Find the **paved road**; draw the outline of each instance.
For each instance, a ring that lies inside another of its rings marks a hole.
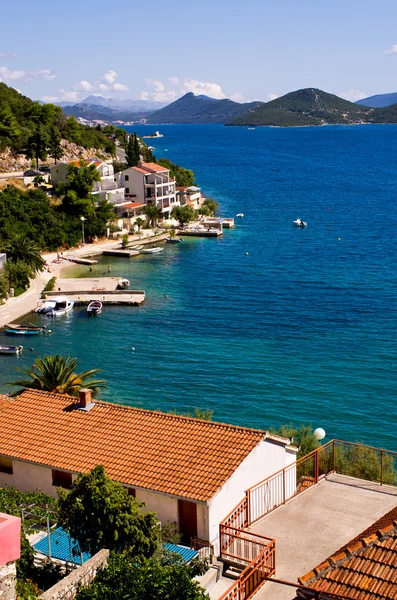
[[[117,161],[120,162],[125,162],[126,158],[125,159],[125,155],[126,157],[124,149],[120,148],[121,147],[116,147],[116,153]]]

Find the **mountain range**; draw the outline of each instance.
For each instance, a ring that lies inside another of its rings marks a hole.
[[[359,104],[375,108],[386,107],[391,105],[397,103],[397,92],[395,93],[380,94],[365,98],[357,101],[356,104]]]
[[[119,120],[133,120],[139,118],[148,113],[161,109],[168,104],[149,100],[136,100],[126,99],[122,100],[101,96],[91,95],[78,103],[62,102],[57,104],[63,108],[66,115],[85,118],[90,120],[95,119],[110,120],[114,121]]]

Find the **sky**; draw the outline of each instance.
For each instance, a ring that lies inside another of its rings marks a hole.
[[[152,0],[148,3],[131,0],[65,0],[11,0],[0,0],[0,80],[36,100],[77,102],[92,94],[114,97],[171,102],[189,91],[221,99],[227,97],[240,102],[258,100],[267,101],[297,89],[315,87],[353,101],[372,95],[397,91],[397,1],[380,0],[376,3],[352,0],[201,0],[197,3],[186,0]]]

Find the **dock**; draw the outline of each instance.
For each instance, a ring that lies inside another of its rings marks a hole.
[[[55,288],[52,292],[46,292],[47,295],[51,294],[60,295],[67,295],[71,293],[79,293],[83,290],[97,292],[97,291],[104,292],[112,292],[117,290],[121,277],[112,277],[81,278],[57,278]]]
[[[100,290],[82,290],[80,291],[75,291],[63,292],[62,295],[65,296],[74,301],[75,305],[87,305],[93,301],[99,301],[105,305],[120,305],[139,306],[145,302],[145,292],[142,290],[116,290],[112,291]],[[61,292],[46,292],[47,299],[55,298]]]
[[[235,223],[234,218],[211,217],[210,217],[206,217],[203,221],[204,228],[205,227],[213,227],[217,225],[218,224],[222,224],[223,229],[224,228],[233,228],[235,227]]]
[[[122,257],[128,258],[139,255],[139,251],[137,250],[130,249],[123,250],[119,249],[121,250],[105,250],[101,253],[105,256]]]
[[[72,258],[69,258],[67,259],[71,262],[77,263],[75,264],[92,265],[97,264],[98,261],[94,259],[90,259],[81,257],[76,257]]]
[[[224,234],[222,229],[209,228],[197,227],[193,227],[195,228],[185,229],[180,231],[179,235],[184,236],[207,237],[218,237]]]

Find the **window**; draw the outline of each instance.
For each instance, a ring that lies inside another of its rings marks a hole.
[[[124,179],[126,180],[124,181],[129,181],[129,176],[127,175],[125,175]]]
[[[128,488],[128,494],[129,496],[133,496],[135,499],[136,495],[136,491],[135,488]]]
[[[12,460],[8,458],[0,456],[0,472],[9,474],[13,474],[13,469]]]
[[[53,485],[58,487],[62,487],[66,489],[71,489],[72,487],[72,474],[70,473],[65,472],[56,470],[52,470],[52,483]]]
[[[127,194],[129,194],[129,188],[125,188],[126,195]]]

